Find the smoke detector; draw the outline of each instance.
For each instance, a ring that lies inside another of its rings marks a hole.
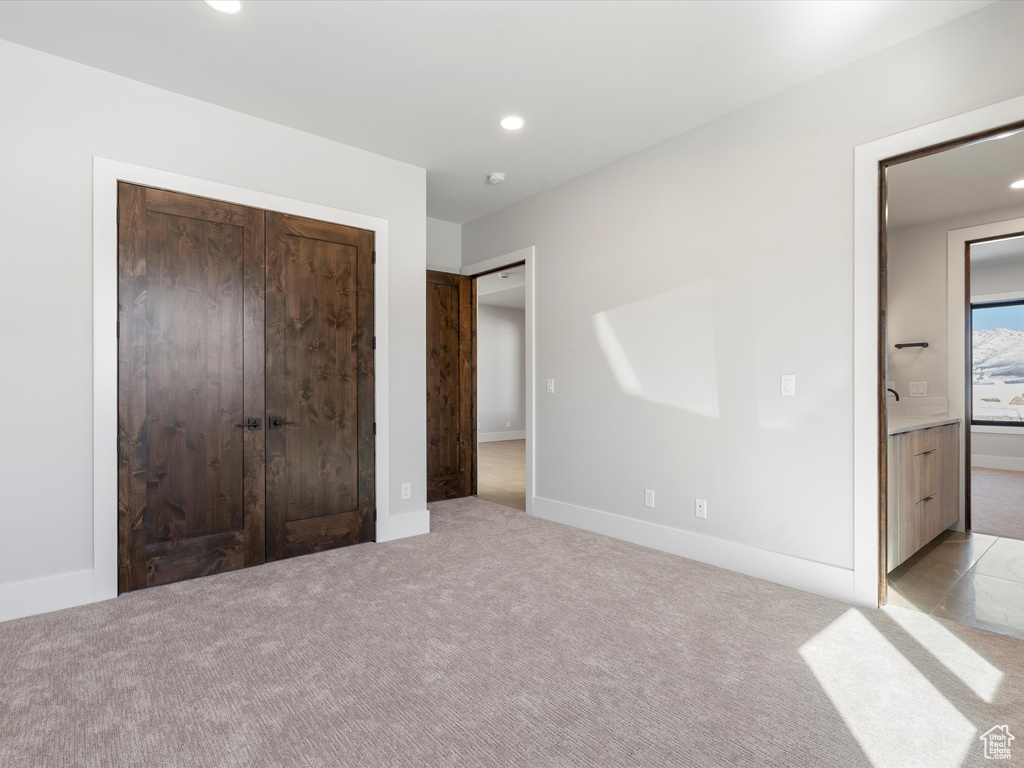
[[[497,172],[488,174],[487,179],[487,183],[494,185],[504,183],[506,179],[506,175],[504,173]]]

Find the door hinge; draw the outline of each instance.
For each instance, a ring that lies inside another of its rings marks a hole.
[[[122,553],[120,549],[118,549],[117,554],[117,563],[119,567],[123,564],[122,557]]]
[[[375,507],[374,512],[374,520],[376,523],[377,519],[377,510]]]
[[[120,336],[120,321],[118,320],[116,324],[116,336],[119,340]]]
[[[377,345],[376,338],[374,335],[372,342],[372,347],[375,351],[377,347]]]
[[[372,253],[372,264],[376,264],[376,252],[375,249]]]
[[[376,435],[377,431],[377,426],[375,421],[373,424],[373,434]]]
[[[118,205],[116,215],[116,220],[119,225],[120,219],[120,208]]]

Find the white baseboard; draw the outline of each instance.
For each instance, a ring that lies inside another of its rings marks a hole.
[[[0,585],[0,622],[81,605],[94,601],[94,572],[90,569],[37,579]]]
[[[854,571],[752,547],[721,539],[632,518],[535,496],[532,514],[544,519],[568,525],[713,565],[809,592],[851,603],[855,602]]]
[[[493,442],[515,440],[521,440],[526,438],[526,432],[523,430],[521,431],[492,432],[490,433],[478,433],[478,443],[485,442]]]
[[[428,509],[416,512],[400,514],[391,514],[390,519],[390,540],[395,540],[430,533],[430,514]]]
[[[973,467],[987,468],[1007,470],[1024,471],[1024,458],[996,456],[991,456],[972,454],[971,459],[971,463]]]
[[[94,571],[90,569],[49,577],[0,585],[0,622],[96,602],[94,586]],[[390,540],[394,540],[429,533],[430,527],[430,517],[428,509],[417,512],[392,515],[390,519]]]

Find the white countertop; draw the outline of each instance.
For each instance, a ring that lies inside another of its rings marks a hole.
[[[901,433],[958,423],[962,420],[959,418],[951,418],[947,416],[933,416],[935,417],[892,419],[889,420],[887,434],[890,436]]]

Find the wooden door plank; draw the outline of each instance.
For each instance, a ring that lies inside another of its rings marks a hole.
[[[119,449],[118,462],[119,592],[143,587],[146,583],[145,554],[146,475],[144,424],[146,420],[146,308],[145,259],[142,227],[143,188],[119,182],[118,189],[119,229],[118,250],[119,266],[118,305],[118,382],[118,431]]]
[[[264,430],[243,430],[243,499],[245,564],[250,565],[265,562],[265,535],[266,521],[265,494],[266,486],[265,465],[266,418],[265,395],[265,294],[266,290],[265,211],[256,211],[246,219],[245,236],[244,294],[243,303],[244,412],[247,417],[258,417],[264,419]]]
[[[147,244],[147,385],[148,543],[175,540],[242,528],[243,431],[236,426],[245,420],[242,339],[244,253],[243,228],[233,224],[167,211],[149,198],[167,197],[167,193],[147,195],[144,225]]]

